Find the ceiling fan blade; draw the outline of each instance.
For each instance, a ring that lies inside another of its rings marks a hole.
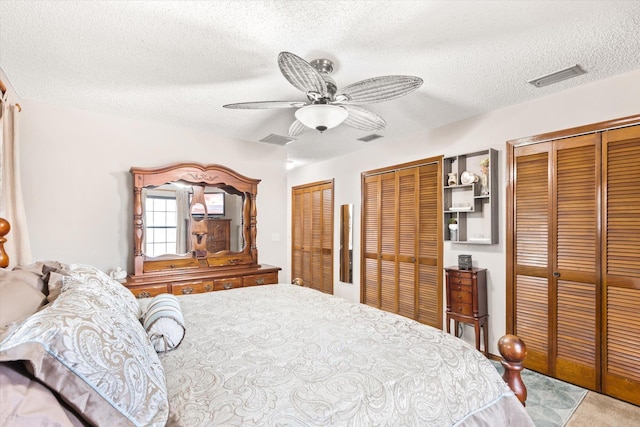
[[[224,108],[235,109],[275,109],[294,108],[298,108],[307,105],[307,102],[297,101],[261,101],[257,102],[247,102],[231,104],[223,105]]]
[[[278,64],[283,75],[293,86],[304,92],[318,92],[324,96],[327,94],[327,86],[325,80],[319,72],[305,60],[289,52],[281,52],[278,57]]]
[[[342,107],[346,109],[349,114],[343,123],[351,127],[362,130],[373,131],[382,130],[386,128],[386,121],[374,113],[361,107],[350,105],[343,105]]]
[[[289,137],[294,138],[312,129],[303,124],[303,123],[296,119],[292,124],[289,129],[288,133]]]
[[[419,88],[423,82],[422,78],[411,76],[404,76],[394,75],[392,76],[384,76],[367,79],[354,83],[343,88],[340,95],[336,95],[336,102],[342,104],[366,104],[387,101],[403,96]]]

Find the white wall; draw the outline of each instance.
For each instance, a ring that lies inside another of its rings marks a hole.
[[[496,342],[506,331],[506,247],[505,243],[506,141],[514,139],[632,115],[640,113],[640,69],[632,72],[522,104],[498,110],[466,120],[447,125],[433,131],[414,135],[401,141],[378,140],[360,151],[338,158],[292,170],[288,173],[289,203],[291,187],[320,180],[335,178],[335,218],[339,218],[339,206],[348,203],[354,203],[354,284],[336,283],[333,288],[335,294],[353,301],[360,301],[360,223],[361,217],[360,174],[364,171],[439,155],[449,156],[491,148],[499,150],[499,224],[499,244],[490,246],[464,245],[445,242],[444,251],[444,266],[456,266],[458,254],[466,253],[472,255],[474,266],[488,268],[489,327],[490,353],[497,354]],[[334,248],[337,258],[339,246],[338,227],[334,231]],[[472,342],[473,330],[467,327],[464,334],[465,340]],[[336,257],[334,264],[334,277],[339,279],[339,264]],[[289,231],[288,258],[290,264],[290,235]],[[291,206],[288,215],[290,224]]]
[[[286,205],[286,152],[281,146],[226,140],[215,135],[161,124],[130,120],[32,101],[20,100],[23,110],[20,114],[20,138],[21,174],[32,252],[34,260],[53,259],[68,263],[88,263],[106,271],[121,265],[131,272],[133,239],[132,234],[132,179],[129,171],[132,166],[150,167],[185,161],[222,164],[248,177],[262,179],[258,189],[258,234],[259,262],[286,267],[286,240],[271,242],[272,233],[286,234],[286,218],[283,213]]]

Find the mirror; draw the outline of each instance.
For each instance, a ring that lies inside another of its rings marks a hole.
[[[134,276],[147,274],[154,275],[187,269],[204,269],[257,266],[257,248],[255,242],[257,231],[257,211],[255,202],[259,180],[246,177],[228,168],[218,165],[202,165],[195,163],[182,163],[156,168],[131,168],[134,182]]]
[[[353,283],[353,230],[353,204],[346,204],[341,206],[340,215],[340,281],[347,283]]]
[[[198,223],[205,221],[210,222],[209,227],[218,225],[229,228],[228,233],[224,229],[223,236],[216,236],[212,234],[208,236],[208,250],[213,253],[225,250],[235,252],[241,251],[243,246],[242,231],[243,220],[242,211],[243,198],[236,194],[231,194],[212,186],[203,187],[203,203],[194,198],[194,188],[197,190],[202,187],[185,185],[179,182],[174,182],[156,187],[143,188],[142,193],[144,208],[144,233],[143,252],[150,257],[156,257],[168,254],[186,255],[196,248],[190,236],[195,235],[197,244],[197,231],[191,227],[192,221]],[[207,222],[198,227],[206,230]],[[228,225],[220,225],[227,221]],[[205,237],[201,234],[200,241]]]

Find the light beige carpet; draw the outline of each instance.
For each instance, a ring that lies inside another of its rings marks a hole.
[[[594,427],[636,427],[640,426],[640,407],[600,394],[589,391],[565,425],[565,427],[581,427],[585,426]]]

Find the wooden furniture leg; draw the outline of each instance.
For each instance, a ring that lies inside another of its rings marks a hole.
[[[501,363],[505,370],[503,376],[504,379],[523,405],[525,406],[527,394],[526,386],[522,380],[520,373],[523,368],[523,363],[526,356],[526,345],[520,338],[514,335],[507,334],[498,340],[498,348],[503,359]]]
[[[4,243],[8,240],[4,236],[8,234],[11,228],[9,223],[5,218],[0,218],[0,268],[6,268],[9,264],[9,258],[4,248]]]

